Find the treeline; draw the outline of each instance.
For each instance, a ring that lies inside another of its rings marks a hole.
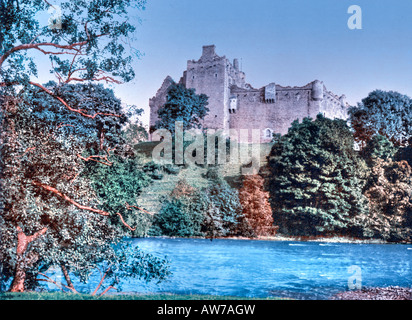
[[[248,177],[242,189],[238,190],[230,186],[219,173],[216,167],[208,170],[205,177],[208,181],[208,186],[200,189],[193,188],[184,180],[180,180],[171,194],[163,199],[161,209],[155,217],[149,233],[152,236],[202,237],[211,238],[234,236],[253,237],[274,234],[273,220],[268,199],[268,193],[261,190],[263,179],[259,176]]]
[[[260,175],[243,177],[240,188],[231,188],[222,177],[209,178],[210,187],[200,190],[178,184],[176,191],[186,190],[184,194],[175,191],[165,200],[155,220],[150,234],[187,237],[194,236],[216,237],[220,236],[243,236],[247,237],[273,235],[276,231],[282,235],[303,237],[342,236],[364,239],[379,239],[392,242],[410,242],[412,238],[411,136],[410,132],[412,117],[412,99],[396,92],[377,91],[371,93],[361,103],[349,110],[350,122],[327,119],[320,114],[316,119],[305,118],[302,122],[294,121],[286,135],[275,137],[266,168],[262,168]],[[160,117],[161,121],[173,123],[178,119]],[[180,117],[184,121],[190,129],[190,118]]]
[[[294,123],[288,133],[275,144],[269,157],[269,166],[268,187],[271,197],[271,202],[274,213],[274,221],[281,233],[296,236],[344,236],[381,239],[388,241],[412,241],[412,194],[410,158],[405,157],[411,146],[396,147],[386,136],[374,135],[362,151],[354,151],[354,135],[344,121],[327,119],[320,116],[314,121],[306,119],[301,123]]]

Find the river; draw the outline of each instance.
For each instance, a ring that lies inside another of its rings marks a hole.
[[[391,286],[412,287],[412,245],[333,243],[275,241],[242,240],[168,239],[148,238],[129,240],[144,251],[160,257],[166,256],[170,261],[172,275],[168,281],[158,285],[134,280],[125,284],[122,291],[127,292],[152,293],[166,292],[180,294],[197,294],[220,295],[263,298],[273,296],[300,299],[328,299],[337,292],[348,290],[350,285],[354,284],[353,277],[357,278],[357,284],[368,287],[380,287]]]

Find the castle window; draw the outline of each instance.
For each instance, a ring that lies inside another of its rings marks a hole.
[[[219,77],[218,76],[217,72],[216,74],[215,72],[215,78]]]
[[[266,128],[264,132],[265,138],[272,138],[273,136],[273,132],[272,130],[268,128],[267,130]]]

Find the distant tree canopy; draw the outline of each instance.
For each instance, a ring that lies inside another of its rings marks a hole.
[[[356,107],[351,108],[349,112],[351,125],[354,130],[355,141],[359,142],[363,147],[376,135],[386,136],[395,146],[404,146],[412,136],[411,127],[412,129],[412,99],[397,92],[376,90],[372,92]]]
[[[168,90],[166,103],[158,111],[159,119],[155,125],[155,129],[166,129],[173,133],[175,129],[175,121],[183,121],[183,130],[188,130],[193,128],[197,129],[201,127],[201,122],[210,110],[207,108],[208,102],[208,97],[203,94],[196,94],[195,89],[187,88],[181,84],[172,84]]]
[[[367,169],[365,163],[356,153],[353,149],[353,136],[345,122],[341,120],[331,120],[319,115],[316,120],[305,118],[302,123],[295,121],[286,135],[282,136],[273,147],[268,159],[270,171],[268,183],[275,223],[281,233],[291,235],[320,235],[351,234],[352,218],[367,209],[366,199],[362,194]]]

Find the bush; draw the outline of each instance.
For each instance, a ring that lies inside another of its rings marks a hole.
[[[153,229],[151,233],[153,235],[160,235],[176,237],[193,237],[202,236],[201,227],[204,218],[203,213],[193,209],[192,202],[181,199],[172,198],[164,201],[160,210],[154,221]]]
[[[185,180],[180,180],[175,188],[171,193],[169,197],[165,198],[159,212],[155,217],[151,232],[151,235],[160,235],[180,237],[191,237],[202,236],[203,234],[201,230],[204,219],[204,209],[200,194],[197,190],[187,184]]]
[[[253,236],[253,232],[248,225],[242,212],[242,207],[239,200],[239,195],[237,190],[230,187],[226,181],[221,176],[215,168],[208,170],[207,176],[210,179],[208,187],[202,190],[202,195],[204,203],[203,206],[206,211],[206,218],[203,224],[203,230],[206,236],[210,238],[240,235],[248,237]]]

